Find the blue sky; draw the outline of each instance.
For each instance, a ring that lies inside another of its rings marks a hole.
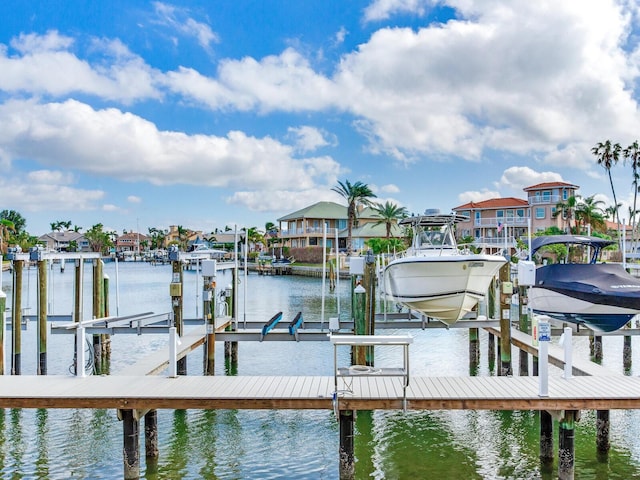
[[[613,202],[608,178],[590,151],[597,142],[609,139],[625,147],[640,137],[638,19],[638,2],[602,0],[530,1],[477,0],[227,1],[152,2],[133,0],[9,0],[0,2],[0,204],[0,209],[18,210],[26,219],[28,232],[37,235],[50,231],[50,222],[67,221],[86,229],[97,223],[119,232],[177,225],[207,232],[227,226],[259,226],[320,200],[343,201],[331,189],[340,179],[367,183],[382,201],[390,200],[416,213],[432,207],[445,211],[469,201],[512,196],[524,198],[523,187],[546,181],[564,181],[579,185],[582,197],[596,195],[609,207]],[[621,163],[611,170],[623,213],[632,202],[631,168]]]

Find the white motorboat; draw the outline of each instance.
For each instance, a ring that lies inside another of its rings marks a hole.
[[[430,214],[403,219],[400,224],[410,225],[413,230],[413,244],[399,257],[389,262],[383,269],[382,287],[385,295],[396,302],[416,311],[450,325],[467,315],[487,293],[490,283],[501,267],[507,260],[503,255],[479,254],[459,249],[456,243],[454,224],[467,218],[459,215]]]

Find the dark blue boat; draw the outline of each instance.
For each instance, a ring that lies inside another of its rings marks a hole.
[[[544,314],[559,320],[584,325],[595,330],[606,332],[613,331],[621,328],[640,312],[640,280],[626,272],[620,263],[597,263],[603,248],[616,242],[595,237],[574,235],[539,236],[532,240],[532,255],[545,245],[564,244],[569,247],[578,245],[592,249],[589,263],[561,263],[539,266],[536,270],[535,286],[531,287],[529,293],[530,306],[535,313]]]

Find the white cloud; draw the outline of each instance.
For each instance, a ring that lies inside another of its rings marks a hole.
[[[387,185],[383,185],[380,187],[380,191],[386,193],[396,193],[400,192],[400,190],[398,186],[394,184],[385,184]]]
[[[313,151],[321,147],[331,145],[335,146],[337,144],[337,140],[334,135],[331,135],[317,128],[310,126],[301,126],[299,127],[291,127],[287,130],[295,139],[297,150],[301,152],[306,152]],[[331,141],[327,140],[327,136],[331,139]]]
[[[487,189],[484,189],[480,191],[471,191],[463,192],[458,195],[458,198],[461,204],[464,204],[470,202],[478,202],[491,199],[498,198],[502,198],[502,196],[499,192],[495,191],[491,191]]]
[[[209,51],[212,43],[219,43],[219,35],[212,31],[211,27],[205,23],[197,21],[191,17],[189,9],[176,6],[161,2],[153,2],[154,10],[157,16],[156,22],[171,28],[174,31],[184,36],[195,38],[198,42],[200,46]]]
[[[133,195],[129,195],[127,198],[127,202],[131,203],[138,204],[142,202],[142,199],[138,196]]]
[[[242,132],[232,131],[225,137],[186,134],[177,132],[158,130],[154,124],[134,115],[114,109],[95,110],[87,105],[73,100],[62,103],[39,104],[33,101],[13,101],[0,105],[0,123],[7,126],[0,131],[0,148],[13,159],[28,158],[35,160],[45,167],[57,166],[128,181],[147,181],[157,185],[184,184],[218,187],[235,187],[277,190],[284,188],[307,189],[334,181],[339,172],[339,164],[329,157],[294,158],[292,148],[269,137],[259,138],[248,136]]]
[[[105,193],[100,190],[90,190],[73,187],[68,185],[68,175],[62,172],[46,172],[40,171],[29,174],[26,178],[20,177],[8,177],[0,178],[0,205],[10,205],[13,210],[29,212],[55,211],[85,211],[98,209],[100,200],[104,199]],[[57,178],[60,183],[55,183]]]
[[[133,55],[119,41],[93,42],[93,48],[106,54],[112,61],[105,65],[93,65],[79,58],[69,50],[74,42],[70,37],[63,36],[54,30],[44,35],[29,34],[20,36],[12,41],[12,45],[21,55],[11,55],[6,48],[0,48],[0,90],[14,93],[23,92],[34,95],[44,95],[63,96],[75,93],[83,93],[97,96],[101,98],[120,101],[126,103],[142,99],[158,98],[162,95],[156,88],[156,77],[158,73],[137,56]]]
[[[375,21],[388,19],[391,15],[399,13],[412,13],[422,15],[425,13],[425,6],[430,3],[430,0],[374,0],[370,5],[365,8],[364,15],[365,21]]]
[[[261,212],[276,212],[281,215],[287,214],[303,208],[320,201],[333,201],[341,204],[335,193],[330,191],[330,186],[313,189],[308,189],[301,192],[292,190],[262,191],[240,191],[236,192],[225,201],[230,204],[241,205],[252,211]]]
[[[538,172],[528,167],[519,167],[515,166],[509,168],[504,171],[500,179],[495,185],[499,188],[507,188],[521,193],[524,188],[541,183],[550,182],[560,182],[565,181],[560,174],[548,171],[546,172]]]

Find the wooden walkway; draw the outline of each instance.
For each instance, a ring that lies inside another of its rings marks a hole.
[[[69,376],[6,376],[0,376],[0,408],[33,408],[168,409],[333,409],[334,376],[185,376],[174,378],[155,376],[91,376],[82,378]],[[605,379],[597,376],[582,376],[569,379],[549,377],[549,397],[538,397],[539,386],[537,377],[412,377],[407,392],[407,409],[428,409],[555,410],[606,409],[640,409],[640,378],[617,376]],[[350,386],[353,393],[339,393],[338,398],[338,409],[345,410],[403,409],[402,381],[398,378],[363,375],[354,378]]]

